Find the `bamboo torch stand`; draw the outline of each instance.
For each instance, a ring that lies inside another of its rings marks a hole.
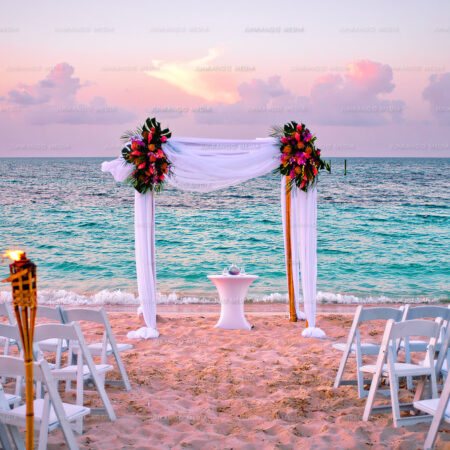
[[[10,281],[12,285],[13,305],[16,318],[20,333],[24,351],[25,369],[26,393],[26,422],[27,428],[26,446],[27,450],[32,450],[34,440],[33,379],[33,352],[32,348],[37,306],[36,271],[36,265],[28,259],[26,257],[25,253],[19,253],[18,258],[10,266],[10,277],[4,280],[6,282]]]

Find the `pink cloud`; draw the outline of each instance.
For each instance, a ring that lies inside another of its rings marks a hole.
[[[389,100],[381,98],[380,95],[392,92],[395,86],[392,82],[393,74],[390,66],[366,60],[360,60],[349,64],[345,76],[329,74],[316,80],[311,90],[310,97],[312,111],[315,121],[321,124],[330,125],[365,126],[380,125],[401,120],[404,103],[400,100]]]
[[[423,90],[423,98],[430,103],[431,113],[441,125],[450,125],[450,73],[446,73],[444,74],[434,74],[430,77],[428,86]]]
[[[381,96],[391,93],[395,86],[392,81],[393,73],[390,66],[366,60],[361,60],[348,64],[345,75],[327,74],[315,80],[309,96],[300,96],[284,87],[279,76],[270,77],[266,80],[256,79],[241,84],[237,89],[241,99],[232,104],[220,104],[212,106],[209,114],[196,114],[196,120],[202,123],[219,124],[266,123],[270,124],[295,119],[325,125],[362,126],[373,126],[402,121],[403,101],[386,99]]]
[[[9,91],[4,101],[14,105],[18,105],[23,108],[25,121],[32,124],[64,123],[69,124],[111,124],[128,122],[135,117],[134,114],[122,108],[108,105],[106,100],[101,97],[96,97],[87,104],[77,102],[77,95],[79,90],[88,84],[82,84],[79,78],[74,78],[74,68],[66,63],[60,63],[53,68],[45,78],[33,85],[25,85]]]

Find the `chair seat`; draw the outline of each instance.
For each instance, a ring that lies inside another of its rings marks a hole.
[[[439,400],[440,399],[436,398],[434,399],[430,399],[417,401],[413,403],[414,407],[419,410],[431,415],[433,415],[436,413],[439,401]],[[448,423],[450,423],[450,403],[448,403],[446,409],[444,413],[444,420]]]
[[[394,369],[397,376],[413,376],[428,375],[431,373],[431,369],[429,367],[425,367],[421,365],[412,364],[404,363],[394,363]],[[376,365],[365,365],[360,367],[361,372],[376,374]],[[388,365],[384,363],[382,370],[382,376],[387,377],[388,375]]]
[[[38,343],[38,345],[41,351],[56,352],[60,339],[56,338],[52,338],[44,340],[43,340]],[[65,345],[63,340],[63,342],[61,346],[61,351],[65,351],[69,348]]]
[[[77,376],[77,365],[71,365],[62,368],[56,369],[52,369],[51,372],[53,376],[56,380],[65,380],[67,379],[76,380]],[[94,366],[99,374],[103,374],[111,370],[113,370],[113,366],[106,364],[100,364]],[[83,378],[89,378],[91,375],[88,365],[83,365]]]
[[[8,404],[12,405],[21,401],[21,397],[13,394],[4,393],[4,395],[8,403]]]
[[[93,343],[88,345],[88,348],[93,356],[100,356],[102,355],[103,347],[103,343],[101,342],[96,342],[98,343]],[[132,349],[134,347],[130,344],[128,344],[116,343],[117,347],[119,351],[120,352]],[[110,344],[107,345],[107,350],[106,354],[109,355],[113,354],[113,350]],[[72,344],[72,350],[74,354],[77,354],[79,349],[78,345],[74,344],[73,346]]]
[[[72,404],[62,403],[63,408],[68,421],[73,421],[90,413],[90,408]],[[6,420],[10,421],[14,424],[14,418],[26,420],[26,404],[7,411],[0,411],[0,416],[7,415]],[[33,401],[34,409],[34,422],[39,426],[42,419],[44,407],[44,399],[37,399]],[[59,423],[53,407],[51,405],[49,417],[49,429],[53,429],[57,427]]]
[[[360,348],[361,346],[361,353],[364,355],[377,355],[379,352],[380,346],[376,344],[366,343],[361,343]],[[333,348],[343,352],[346,349],[347,345],[346,343],[335,343],[337,344],[333,344]],[[356,353],[356,345],[352,343],[351,349],[351,353]]]

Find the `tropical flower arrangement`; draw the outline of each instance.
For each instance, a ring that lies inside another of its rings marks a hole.
[[[285,124],[283,128],[274,126],[271,135],[279,139],[281,153],[280,158],[281,163],[275,172],[286,176],[288,189],[292,188],[294,184],[299,188],[305,192],[316,183],[316,178],[320,170],[326,169],[330,173],[330,165],[320,158],[321,150],[315,146],[316,136],[313,136],[305,124],[293,122]]]
[[[127,181],[139,192],[143,194],[149,191],[158,193],[161,189],[165,179],[170,173],[171,164],[161,147],[171,136],[171,131],[167,128],[162,130],[159,122],[154,118],[147,118],[142,127],[135,130],[127,132],[120,138],[127,142],[122,151],[122,156],[127,163],[133,164],[135,168]]]

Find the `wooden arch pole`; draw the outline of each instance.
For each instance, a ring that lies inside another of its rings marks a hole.
[[[292,322],[296,322],[297,318],[295,306],[295,295],[293,281],[292,258],[291,228],[291,193],[288,187],[290,177],[286,176],[286,206],[285,229],[286,241],[287,263],[287,277],[288,283],[289,305],[289,320]]]

